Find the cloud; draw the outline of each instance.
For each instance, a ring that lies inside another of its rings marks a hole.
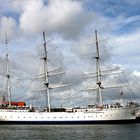
[[[6,33],[8,37],[8,38],[12,38],[16,35],[17,29],[17,24],[15,20],[11,17],[7,17],[3,16],[0,18],[0,28],[1,38],[4,38]]]
[[[8,14],[8,13],[12,12],[11,5],[11,4],[10,0],[6,0],[3,2],[4,1],[0,1],[0,15]]]
[[[140,34],[140,29],[137,29],[137,30],[130,33],[124,34],[118,36],[116,35],[112,36],[112,42],[111,40],[113,47],[114,45],[114,50],[115,58],[114,56],[116,63],[120,63],[120,64],[128,66],[127,68],[131,70],[135,69],[135,68],[139,70],[139,66],[137,65],[139,62],[139,55],[140,49],[139,44],[140,36],[139,38]]]
[[[131,1],[132,0],[126,0],[126,2],[128,2],[130,4],[135,5],[135,6],[140,4],[140,1],[139,0],[135,0]]]
[[[73,1],[69,0],[50,0],[47,5],[44,5],[44,4],[42,0],[34,1],[35,0],[31,0],[27,2],[24,2],[22,9],[23,9],[19,18],[19,27],[23,32],[30,33],[38,33],[44,30],[46,30],[48,34],[53,34],[53,33],[62,35],[65,38],[74,38],[78,36],[76,35],[79,35],[81,31],[87,24],[91,22],[94,15],[85,11],[83,7],[82,2]],[[17,2],[19,1],[14,1],[14,5],[16,8],[19,4],[21,7],[21,3]]]
[[[133,75],[140,78],[140,72],[135,70],[132,74]]]
[[[11,6],[12,4],[12,9],[14,12],[18,12],[18,17],[15,22],[19,33],[27,36],[40,33],[44,30],[46,30],[48,35],[57,35],[62,37],[66,39],[77,39],[85,30],[85,28],[87,28],[92,25],[92,27],[98,29],[103,32],[108,32],[122,28],[122,26],[125,26],[132,23],[139,21],[140,18],[139,15],[132,16],[128,17],[121,14],[114,17],[105,16],[102,12],[103,11],[94,11],[97,9],[90,11],[89,12],[89,7],[85,8],[85,1],[81,1],[61,0],[51,0],[46,3],[48,4],[45,4],[43,0],[37,0],[39,1],[32,0],[28,1],[28,2],[23,0],[19,1],[15,0],[10,3]],[[95,5],[92,4],[93,8],[95,6],[99,4],[100,3],[96,3]],[[88,1],[90,2],[86,2],[86,5],[87,4],[93,1]]]

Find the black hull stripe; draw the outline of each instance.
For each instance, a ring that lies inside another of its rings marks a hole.
[[[111,120],[107,121],[0,121],[0,124],[26,124],[24,125],[32,124],[36,125],[37,124],[45,124],[43,125],[48,124],[60,124],[65,125],[70,124],[74,125],[75,124],[123,124],[136,123],[140,122],[140,120]]]

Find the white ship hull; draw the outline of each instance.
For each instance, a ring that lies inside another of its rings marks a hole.
[[[21,110],[20,111],[15,110],[15,113],[14,110],[3,110],[5,109],[0,110],[0,123],[19,123],[24,124],[22,123],[29,124],[75,124],[100,123],[130,123],[135,121],[135,117],[133,114],[133,110],[130,110],[130,108],[126,108],[116,109],[112,108],[114,109],[107,109],[99,110],[95,109],[86,111],[86,112],[82,110],[77,112],[29,112]]]

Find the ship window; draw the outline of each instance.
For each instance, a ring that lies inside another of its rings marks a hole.
[[[64,118],[62,117],[61,117],[59,118]]]

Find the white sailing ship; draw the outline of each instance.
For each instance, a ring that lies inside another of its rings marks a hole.
[[[8,52],[7,50],[6,57],[6,73],[5,78],[7,78],[7,85],[8,101],[3,100],[1,103],[0,108],[0,123],[6,124],[8,123],[15,124],[13,123],[20,124],[84,124],[105,123],[128,123],[135,122],[136,105],[132,103],[133,104],[127,104],[126,106],[122,105],[119,103],[117,103],[113,105],[104,105],[102,99],[102,90],[106,87],[103,87],[101,79],[102,73],[100,69],[100,56],[98,42],[97,35],[97,31],[95,31],[96,41],[96,58],[95,56],[96,64],[96,88],[93,90],[96,90],[99,97],[99,104],[95,105],[91,105],[87,107],[83,108],[78,107],[78,108],[71,107],[69,108],[51,108],[50,99],[50,91],[51,87],[49,81],[49,74],[48,65],[47,46],[45,38],[45,32],[43,32],[44,44],[43,42],[44,50],[44,55],[42,58],[44,64],[43,69],[44,70],[42,74],[41,74],[36,78],[42,78],[44,79],[43,86],[44,84],[44,89],[40,89],[40,93],[42,90],[46,92],[47,104],[47,108],[42,111],[36,110],[34,107],[30,106],[26,106],[24,102],[12,102],[11,99],[11,92],[10,77],[8,59]],[[61,72],[55,73],[55,69],[54,71],[53,69],[54,73],[53,75],[61,74]],[[66,85],[62,85],[62,87],[68,86]],[[90,89],[88,90],[92,90],[94,89]],[[7,45],[7,40],[6,43]]]

